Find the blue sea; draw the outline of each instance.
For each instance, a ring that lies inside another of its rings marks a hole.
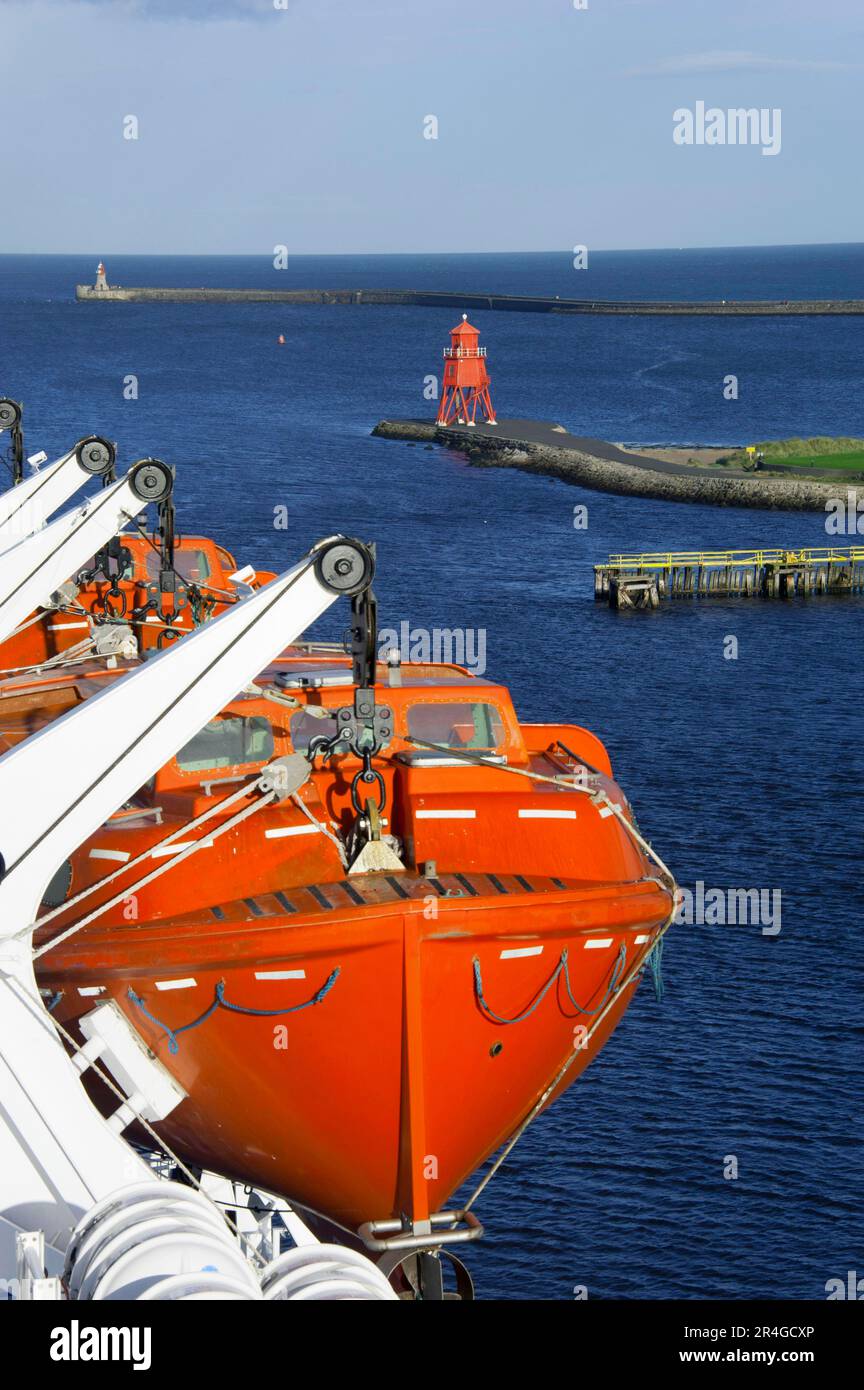
[[[862,797],[864,745],[861,657],[864,598],[826,598],[787,604],[722,600],[665,604],[658,613],[616,614],[593,603],[591,565],[612,550],[824,545],[822,514],[721,509],[602,495],[518,471],[470,468],[458,454],[371,438],[379,418],[431,415],[423,380],[438,373],[454,310],[253,305],[76,305],[74,283],[93,280],[99,247],[91,258],[0,256],[0,393],[24,400],[27,448],[55,456],[87,432],[117,439],[121,465],[152,454],[177,466],[180,527],[210,532],[245,562],[282,569],[315,539],[341,529],[378,542],[381,623],[486,628],[489,672],[509,684],[522,718],[583,723],[603,737],[644,830],[684,885],[781,891],[782,930],[765,936],[758,926],[677,926],[667,938],[665,1000],[658,1005],[647,983],[597,1062],[525,1137],[478,1204],[488,1234],[468,1256],[482,1298],[570,1299],[582,1287],[591,1299],[825,1298],[827,1280],[864,1270],[862,1191]],[[636,444],[740,443],[792,435],[863,435],[864,319],[594,319],[477,312],[499,414],[557,420],[574,432]],[[574,271],[569,254],[294,258],[281,273],[261,258],[108,258],[109,280],[126,285],[386,286],[632,298],[791,298],[864,295],[864,245],[591,254],[588,271]],[[739,400],[723,399],[726,375],[739,377]],[[288,506],[289,530],[274,529],[274,507]],[[473,1103],[453,1076],[453,1105]],[[588,506],[587,530],[572,524],[578,504]],[[728,636],[738,638],[737,660],[724,659]],[[317,631],[332,638],[342,620],[332,618]],[[123,398],[128,378],[137,378],[137,400]]]

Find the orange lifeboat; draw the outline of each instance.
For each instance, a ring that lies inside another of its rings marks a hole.
[[[236,561],[228,551],[207,537],[187,536],[173,541],[168,555],[159,535],[124,533],[108,544],[71,582],[65,593],[56,594],[54,603],[33,616],[0,645],[0,676],[81,655],[93,633],[122,623],[130,626],[140,651],[161,649],[238,600],[238,591],[230,578],[238,573]],[[255,588],[273,578],[272,572],[247,569],[240,577]]]
[[[37,977],[59,1023],[73,1032],[95,1003],[112,1001],[184,1090],[186,1098],[157,1125],[159,1138],[189,1164],[278,1192],[354,1232],[373,1250],[423,1249],[440,1232],[460,1240],[481,1230],[471,1209],[449,1214],[442,1208],[467,1177],[569,1086],[612,1033],[673,915],[674,880],[639,832],[600,739],[577,725],[521,724],[506,688],[453,665],[378,663],[370,552],[359,543],[332,537],[260,594],[261,573],[233,574],[234,558],[208,540],[123,535],[75,579],[72,596],[37,614],[0,646],[0,753],[67,714],[75,727],[95,724],[81,707],[130,668],[84,656],[58,613],[89,625],[135,622],[139,645],[159,647],[198,627],[169,664],[222,641],[206,618],[238,602],[238,585],[249,584],[245,606],[219,620],[246,635],[302,580],[308,611],[322,611],[319,590],[352,595],[352,652],[290,648],[222,708],[232,676],[221,677],[218,713],[154,774],[62,863],[47,889],[35,936]],[[117,697],[163,679],[144,661]],[[128,708],[147,736],[149,715],[139,704]],[[348,591],[351,574],[368,563],[370,574]],[[132,757],[134,738],[117,757]]]
[[[349,660],[292,654],[274,663],[66,862],[49,888],[37,937],[39,982],[68,1028],[98,1000],[113,1000],[188,1094],[158,1128],[165,1142],[189,1163],[261,1185],[360,1233],[371,1249],[415,1241],[453,1219],[441,1209],[470,1174],[572,1083],[611,1034],[672,916],[674,881],[637,830],[600,740],[579,726],[520,724],[506,688],[449,665],[374,666],[361,690]],[[339,736],[361,696],[371,696],[389,738],[374,752],[349,748]],[[0,734],[14,742],[43,697],[34,689],[28,717],[26,691],[6,716],[0,699]],[[261,782],[273,766],[292,769],[285,795],[260,802]],[[308,773],[293,784],[298,762]]]

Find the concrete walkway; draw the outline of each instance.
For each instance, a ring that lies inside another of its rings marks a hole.
[[[575,436],[551,422],[514,418],[499,418],[497,426],[479,424],[472,428],[461,426],[446,426],[446,435],[464,438],[467,443],[478,436],[487,436],[507,445],[523,443],[571,450],[597,458],[663,474],[696,477],[711,475],[726,477],[749,477],[742,470],[707,466],[689,466],[659,459],[646,454],[627,452],[608,442],[596,438]]]

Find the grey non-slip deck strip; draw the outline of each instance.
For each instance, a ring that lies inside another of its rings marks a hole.
[[[456,873],[454,876],[459,883],[461,883],[469,895],[473,897],[479,895],[479,891],[463,873]]]
[[[499,894],[506,897],[516,891],[503,882],[501,876],[493,873],[473,874],[454,873],[445,875],[460,885],[465,895],[474,898],[486,896],[483,879]],[[324,886],[332,891],[340,888],[356,907],[383,905],[383,901],[377,897],[368,898],[364,896],[362,889],[347,879]],[[532,893],[552,891],[543,884],[548,883],[555,891],[566,891],[568,885],[561,878],[549,876],[537,886],[531,884],[524,875],[508,876],[525,892]],[[406,902],[417,898],[396,875],[387,875],[378,880],[381,888],[385,882],[394,896]],[[441,897],[458,897],[462,895],[454,889],[448,889],[438,876],[427,875],[416,880],[418,886],[431,888]],[[329,912],[337,906],[318,885],[299,885],[303,890],[309,893],[320,907]],[[302,914],[304,909],[296,905],[282,890],[266,893],[264,897],[275,899],[286,914]],[[244,904],[255,917],[273,916],[272,911],[255,898],[241,899]],[[210,911],[219,920],[225,920],[225,913],[221,907],[210,907]]]

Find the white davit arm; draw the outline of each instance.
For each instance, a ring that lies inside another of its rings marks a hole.
[[[339,537],[321,543],[292,569],[0,757],[0,1099],[0,1216],[26,1229],[50,1229],[61,1249],[79,1216],[107,1194],[128,1183],[147,1180],[153,1175],[91,1105],[39,997],[32,968],[32,924],[46,885],[62,861],[260,671],[344,593],[362,590],[372,577],[371,554],[359,543]]]
[[[169,468],[155,460],[145,460],[135,465],[125,477],[79,507],[64,514],[55,521],[0,553],[0,642],[4,641],[38,607],[47,603],[52,594],[111,538],[119,533],[131,518],[142,512],[149,501],[159,502],[170,494],[174,479]]]
[[[0,496],[0,553],[43,527],[49,517],[94,476],[105,476],[113,466],[115,459],[114,446],[104,439],[94,436],[82,440],[63,457]]]

